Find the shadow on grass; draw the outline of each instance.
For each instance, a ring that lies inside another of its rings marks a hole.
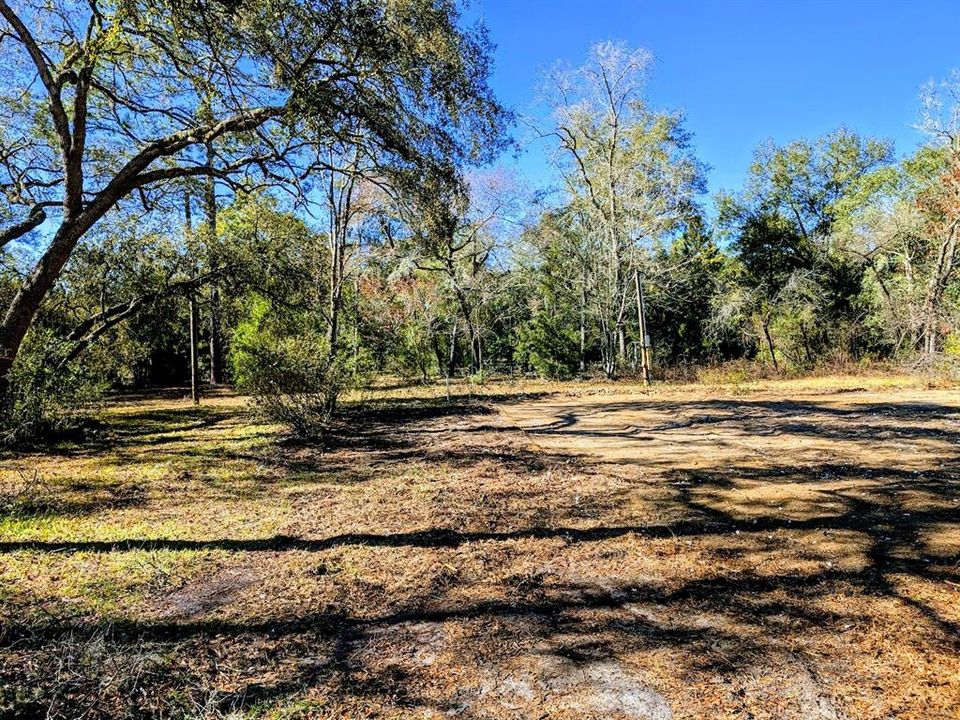
[[[925,439],[960,444],[960,407],[935,403],[862,403],[841,407],[815,401],[780,401],[748,399],[744,398],[683,401],[652,399],[634,402],[605,403],[600,407],[571,400],[556,421],[526,429],[533,435],[554,435],[601,439],[610,438],[628,441],[645,440],[660,433],[684,430],[693,434],[716,425],[732,425],[747,434],[758,435],[782,434],[836,440],[866,440],[881,437],[891,440]],[[601,430],[581,428],[583,418],[600,413],[606,415],[642,410],[670,419],[619,430]],[[957,423],[956,429],[934,426],[929,423]],[[919,421],[926,423],[922,425],[911,424]]]
[[[480,530],[438,526],[399,532],[350,532],[323,538],[279,536],[249,540],[128,539],[111,542],[12,541],[0,543],[0,553],[118,553],[135,550],[214,550],[239,553],[323,552],[343,547],[400,548],[413,555],[428,550],[551,540],[563,541],[562,549],[623,539],[691,541],[718,557],[758,558],[788,539],[829,531],[861,562],[837,568],[823,561],[775,572],[717,570],[672,583],[651,578],[627,578],[612,582],[590,577],[580,582],[544,574],[521,578],[509,585],[481,585],[480,597],[459,595],[461,578],[439,587],[426,578],[413,594],[394,602],[358,607],[307,608],[276,617],[248,619],[117,620],[75,619],[26,624],[15,617],[2,621],[0,648],[52,649],[67,638],[98,637],[119,653],[145,646],[151,653],[187,655],[204,647],[221,662],[222,656],[250,665],[244,654],[263,646],[262,668],[275,668],[216,697],[217,708],[226,712],[295,699],[321,684],[337,699],[383,701],[397,707],[459,712],[458,699],[428,694],[430,668],[402,662],[374,664],[368,659],[385,636],[413,646],[412,627],[457,624],[467,633],[461,652],[476,651],[482,663],[494,663],[513,653],[550,652],[579,665],[654,650],[675,650],[688,671],[731,674],[762,664],[774,666],[783,659],[783,633],[842,632],[863,620],[857,604],[830,610],[821,601],[827,595],[891,601],[919,617],[913,640],[954,656],[960,654],[960,625],[931,602],[903,591],[901,578],[941,583],[960,581],[960,553],[935,550],[926,544],[930,530],[960,525],[960,467],[953,447],[953,459],[928,472],[833,461],[794,466],[773,458],[767,463],[698,468],[675,467],[658,475],[656,504],[664,523],[598,523],[585,527],[570,513],[541,524],[505,528],[494,523]],[[521,475],[569,462],[571,457],[479,438],[476,444],[432,445],[427,441],[450,421],[471,420],[456,432],[467,438],[504,429],[483,423],[492,410],[482,402],[411,402],[347,410],[334,448],[373,455],[372,463],[422,462],[435,469],[484,462]],[[830,407],[819,403],[736,401],[657,404],[657,410],[678,417],[643,431],[690,430],[727,421],[748,428],[772,422],[781,433],[861,442],[882,431],[894,438],[928,438],[948,446],[958,440],[954,431],[922,424],[957,418],[956,408],[938,405]],[[716,503],[715,497],[744,480],[768,486],[787,483],[815,487],[817,497],[800,501],[790,513],[755,504],[746,515]],[[275,463],[293,473],[322,473],[323,457],[276,458]],[[599,491],[583,492],[583,504],[598,517],[610,519],[610,498]],[[161,693],[169,679],[143,675],[144,696]],[[26,671],[12,666],[2,671],[10,683],[28,684]],[[556,489],[544,484],[529,501],[534,505]],[[570,422],[542,433],[577,427],[576,414]],[[181,692],[203,692],[186,684]]]
[[[90,516],[100,512],[142,506],[146,501],[146,494],[142,487],[118,484],[91,486],[81,482],[76,482],[67,486],[69,496],[64,492],[64,488],[28,484],[0,493],[0,520],[7,519],[15,520],[51,518],[70,518]]]

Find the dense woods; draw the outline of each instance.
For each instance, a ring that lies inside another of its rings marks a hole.
[[[4,124],[0,138],[3,262],[1,337],[5,435],[10,441],[33,434],[72,408],[110,389],[159,385],[234,385],[303,435],[323,427],[343,390],[386,375],[417,381],[510,374],[657,378],[698,366],[743,359],[784,374],[830,364],[883,360],[929,365],[952,363],[960,351],[960,287],[956,272],[960,226],[960,75],[926,87],[917,106],[918,149],[904,156],[888,142],[843,126],[825,135],[758,147],[743,186],[708,198],[695,138],[681,113],[653,105],[644,91],[652,67],[649,52],[617,43],[598,43],[581,66],[559,64],[544,75],[540,108],[533,116],[510,114],[489,89],[493,47],[481,25],[467,25],[453,1],[273,0],[267,3],[1,2]],[[558,184],[534,188],[504,160],[511,147],[528,142],[548,147]]]

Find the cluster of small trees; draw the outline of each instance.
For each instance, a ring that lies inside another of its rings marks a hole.
[[[955,270],[960,219],[960,77],[926,89],[920,126],[928,139],[912,156],[897,160],[891,144],[843,128],[816,139],[759,147],[743,188],[706,202],[704,173],[681,115],[653,108],[643,92],[650,54],[611,42],[597,45],[580,68],[557,67],[544,78],[542,115],[517,124],[521,132],[549,148],[560,187],[531,192],[508,170],[486,167],[505,149],[510,118],[488,88],[491,48],[482,28],[463,29],[453,0],[183,3],[0,0],[3,111],[10,119],[0,131],[0,233],[5,263],[0,285],[0,374],[8,433],[14,438],[50,415],[48,403],[87,398],[92,387],[193,382],[232,383],[252,392],[269,412],[305,435],[326,422],[343,387],[382,372],[422,380],[511,370],[559,378],[596,371],[612,378],[657,367],[751,357],[781,369],[863,358],[933,357],[959,349],[960,289]]]

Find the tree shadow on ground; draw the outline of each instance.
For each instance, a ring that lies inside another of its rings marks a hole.
[[[56,486],[45,484],[41,478],[27,478],[17,485],[0,490],[0,520],[35,520],[83,517],[106,511],[131,508],[143,505],[146,501],[146,494],[142,487],[126,485],[121,483],[99,484],[95,486],[79,481]]]
[[[68,638],[99,637],[120,656],[140,647],[159,654],[209,652],[228,663],[260,651],[258,672],[240,673],[214,703],[223,713],[286,702],[322,686],[327,700],[347,708],[374,706],[485,717],[483,710],[470,708],[490,694],[482,676],[472,676],[477,698],[435,686],[438,663],[474,673],[478,667],[510,676],[511,663],[549,654],[581,668],[649,653],[670,652],[677,672],[691,675],[734,677],[757,667],[774,668],[785,659],[814,668],[817,654],[802,651],[806,638],[820,634],[839,636],[884,618],[870,616],[876,601],[913,614],[909,639],[936,657],[960,656],[960,623],[941,606],[905,589],[905,582],[954,583],[960,580],[960,552],[930,546],[931,533],[960,525],[960,462],[954,454],[929,471],[832,461],[791,465],[780,460],[664,470],[645,480],[617,476],[615,504],[611,505],[612,485],[584,485],[577,498],[600,522],[587,525],[565,505],[546,523],[503,528],[498,517],[477,517],[474,527],[436,524],[397,532],[347,532],[320,538],[280,536],[255,539],[0,542],[0,553],[120,553],[133,550],[218,551],[238,554],[326,553],[347,548],[390,549],[411,560],[435,551],[468,548],[505,573],[477,578],[426,574],[403,596],[381,600],[360,594],[364,602],[261,617],[50,619],[40,624],[4,619],[0,647],[51,654]],[[578,473],[604,473],[588,459],[526,447],[506,427],[484,424],[491,412],[484,406],[413,406],[409,417],[400,403],[386,411],[354,415],[340,450],[372,455],[371,464],[420,462],[433,469],[485,463],[521,477],[573,465]],[[945,446],[958,441],[950,430],[922,435],[923,424],[957,416],[954,407],[915,404],[901,411],[877,404],[843,412],[816,402],[666,403],[662,413],[696,413],[696,421],[669,429],[690,429],[719,422],[760,422],[751,412],[763,413],[781,423],[780,432],[859,442],[882,428],[900,438],[929,438]],[[651,577],[584,566],[579,578],[556,559],[593,552],[697,554],[698,564],[681,574]],[[753,486],[810,488],[787,508],[740,497]],[[571,491],[546,481],[527,490],[534,505]],[[643,496],[661,522],[637,521],[625,500]],[[537,572],[530,574],[516,557],[501,554],[505,547],[518,548],[517,555],[544,552]],[[799,414],[862,423],[856,431],[794,418]],[[148,696],[169,688],[170,678],[146,674],[141,689]],[[833,539],[835,564],[807,542],[827,534]],[[312,455],[282,466],[291,471],[314,472],[321,460]],[[27,671],[10,665],[4,672],[8,682],[24,685]],[[440,658],[424,664],[413,650],[426,644]],[[469,422],[467,427],[451,431],[442,425],[452,418]],[[431,442],[437,432],[452,432],[456,442]],[[893,425],[869,421],[880,409]],[[790,559],[780,565],[765,562],[779,552]],[[824,598],[850,598],[848,603],[825,603]],[[213,684],[209,674],[189,682]],[[453,626],[459,630],[455,641],[445,634]],[[723,420],[708,414],[721,408]],[[644,432],[664,432],[662,424]]]
[[[613,438],[625,440],[646,439],[659,433],[683,430],[692,434],[715,425],[736,426],[743,434],[760,435],[783,434],[838,440],[862,440],[880,435],[887,440],[925,439],[957,444],[960,440],[960,407],[936,403],[860,403],[841,407],[818,401],[735,399],[677,401],[659,400],[605,403],[600,406],[575,400],[565,403],[559,418],[550,423],[524,428],[532,435],[566,435],[590,438]],[[601,414],[607,417],[638,410],[653,413],[658,420],[648,424],[634,425],[621,429],[597,430],[582,427],[584,419]],[[934,425],[945,422],[958,423],[955,429]],[[922,420],[924,425],[910,425]]]
[[[512,470],[538,472],[554,464],[569,461],[569,456],[527,448],[508,443],[498,447],[480,439],[453,447],[448,443],[434,441],[452,433],[465,436],[516,432],[510,425],[485,423],[479,420],[496,416],[495,404],[520,402],[516,396],[492,395],[481,398],[464,395],[446,399],[401,399],[348,406],[340,412],[321,442],[286,438],[276,447],[267,446],[255,453],[247,451],[235,453],[231,457],[250,460],[303,477],[312,476],[323,482],[336,481],[347,476],[355,481],[376,477],[379,468],[384,465],[404,462],[464,468],[495,461]],[[542,396],[527,394],[526,398]],[[358,466],[365,469],[357,473]]]
[[[203,431],[221,424],[236,421],[245,414],[235,409],[187,405],[182,408],[164,409],[148,408],[129,413],[115,414],[101,420],[90,420],[96,428],[96,433],[82,435],[75,441],[52,435],[44,444],[28,448],[21,452],[7,454],[12,458],[41,454],[56,457],[92,457],[114,455],[119,459],[132,448],[141,447],[146,443],[155,448],[188,441]]]

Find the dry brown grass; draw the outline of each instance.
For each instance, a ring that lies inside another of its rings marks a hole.
[[[196,411],[177,397],[139,399],[112,405],[97,443],[5,458],[0,465],[6,515],[0,520],[0,707],[11,717],[213,716],[443,718],[957,718],[960,705],[960,400],[954,390],[931,390],[908,378],[859,377],[644,388],[620,384],[495,384],[446,400],[436,388],[380,390],[364,409],[352,409],[328,450],[284,442],[276,428],[256,423],[238,397],[218,396]]]

